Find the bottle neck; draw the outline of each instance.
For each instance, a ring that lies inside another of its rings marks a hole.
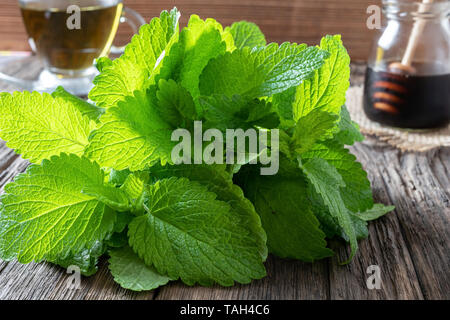
[[[438,22],[450,18],[450,0],[435,0],[430,2],[430,0],[417,1],[401,0],[383,0],[383,13],[388,20],[396,20],[409,21],[426,20],[430,22]]]

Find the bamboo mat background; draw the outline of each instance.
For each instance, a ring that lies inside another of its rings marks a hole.
[[[182,12],[181,25],[185,25],[190,15],[195,13],[204,18],[211,17],[215,18],[224,25],[228,25],[235,21],[242,20],[253,21],[259,25],[269,41],[274,42],[290,41],[295,42],[305,42],[311,45],[317,44],[322,36],[326,34],[342,34],[346,46],[353,60],[366,60],[375,31],[366,28],[366,22],[368,15],[366,11],[368,6],[374,4],[381,4],[381,0],[221,0],[124,0],[124,4],[142,14],[147,21],[156,16],[164,9],[170,9],[175,6]],[[18,6],[18,0],[0,0],[0,50],[30,50],[27,42],[27,38]],[[131,32],[127,26],[121,26],[115,44],[124,44],[128,42]]]

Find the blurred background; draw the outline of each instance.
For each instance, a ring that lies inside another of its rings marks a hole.
[[[185,25],[190,15],[195,13],[204,18],[213,17],[225,26],[239,20],[247,20],[257,23],[265,34],[268,41],[280,43],[286,41],[312,44],[318,44],[322,36],[326,34],[342,34],[344,42],[353,60],[367,60],[374,32],[366,27],[366,21],[369,16],[366,12],[369,5],[375,4],[380,5],[381,0],[179,0],[175,1],[165,0],[124,0],[125,5],[139,12],[147,21],[155,16],[159,16],[160,11],[176,6],[182,12],[181,25]],[[30,51],[17,0],[0,0],[0,51]],[[130,29],[122,23],[115,41],[116,46],[129,42]]]

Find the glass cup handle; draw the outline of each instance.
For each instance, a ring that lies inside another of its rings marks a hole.
[[[120,23],[127,23],[132,29],[134,33],[138,32],[140,27],[145,24],[145,19],[137,12],[129,8],[125,7],[124,7],[122,11],[122,14],[120,19]],[[110,53],[115,54],[121,54],[124,52],[125,46],[121,46],[119,47],[112,45],[110,51]]]

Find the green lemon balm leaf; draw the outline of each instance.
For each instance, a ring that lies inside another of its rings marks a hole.
[[[284,91],[294,86],[299,85],[302,81],[311,77],[314,73],[314,71],[320,68],[329,56],[328,52],[315,47],[308,47],[304,44],[284,43],[279,46],[273,43],[263,48],[264,47],[255,48],[253,51],[256,56],[256,62],[263,71],[266,79],[258,91],[260,96],[270,96]]]
[[[204,21],[196,15],[191,15],[187,28],[180,33],[180,43],[183,49],[184,53],[182,65],[180,72],[180,81],[183,87],[189,91],[194,99],[200,95],[199,88],[199,76],[210,60],[226,52],[226,44],[223,40],[220,30],[217,28],[218,24],[215,20],[211,19]]]
[[[102,184],[104,180],[104,174],[98,165],[85,158],[63,154],[59,157],[54,156],[49,160],[44,160],[41,165],[31,165],[24,174],[17,175],[16,180],[5,187],[5,194],[1,196],[0,219],[0,255],[5,261],[16,257],[19,262],[24,263],[46,259],[50,260],[63,259],[67,256],[90,247],[97,241],[101,240],[112,231],[116,217],[114,212],[105,209],[105,205],[93,197],[80,192],[84,186]]]
[[[241,49],[245,47],[253,48],[260,46],[266,46],[266,40],[264,35],[261,31],[259,27],[255,24],[251,22],[243,21],[239,21],[241,22],[236,22],[231,25],[231,27],[228,27],[224,30],[228,30],[232,35],[237,49]]]
[[[122,189],[109,185],[103,184],[105,185],[93,185],[84,187],[82,190],[83,193],[94,197],[111,208],[119,212],[124,212],[133,210],[133,207],[127,194]]]
[[[189,92],[184,88],[173,80],[167,80],[161,79],[158,85],[159,89],[156,93],[158,101],[156,105],[159,116],[174,127],[185,127],[187,122],[191,122],[197,118],[197,115],[193,99]]]
[[[155,76],[155,81],[156,85],[161,79],[167,80],[171,79],[179,83],[190,93],[195,101],[199,95],[199,77],[203,70],[210,60],[234,48],[233,40],[231,35],[228,31],[224,31],[221,25],[213,19],[202,20],[196,15],[192,15],[189,20],[188,26],[181,31],[178,42],[174,43],[166,52],[161,62],[159,71]]]
[[[340,141],[343,144],[349,145],[353,145],[357,141],[364,141],[364,136],[360,133],[358,124],[356,122],[352,121],[348,110],[344,104],[341,110],[340,116],[340,120],[338,124],[339,128],[339,132],[336,135],[336,140]]]
[[[135,291],[139,291],[152,290],[158,287],[166,284],[170,281],[169,277],[160,274],[152,267],[145,264],[143,260],[138,257],[128,245],[122,248],[110,250],[109,268],[114,279],[121,287]]]
[[[299,119],[294,129],[293,140],[293,147],[298,154],[301,154],[307,151],[314,146],[316,142],[332,138],[337,130],[336,122],[339,116],[318,110],[315,110]]]
[[[141,27],[138,35],[133,36],[132,40],[126,47],[124,54],[110,63],[100,62],[101,74],[94,79],[95,86],[89,94],[89,98],[99,106],[106,108],[117,105],[117,102],[124,100],[126,96],[132,95],[134,91],[144,89],[148,83],[148,79],[154,75],[159,69],[158,59],[178,39],[178,22],[180,14],[176,8],[168,12],[163,10],[160,17],[152,19],[150,23]]]
[[[306,184],[304,178],[295,178],[296,173],[291,174],[290,177],[284,177],[280,175],[274,176],[261,176],[253,171],[250,177],[247,177],[243,187],[247,195],[254,204],[257,211],[261,218],[263,226],[267,234],[269,251],[278,256],[284,258],[293,258],[310,262],[333,255],[333,251],[326,247],[325,235],[320,228],[319,222],[313,214],[311,204],[307,197],[306,190]]]
[[[204,118],[207,120],[205,126],[211,128],[216,128],[224,132],[228,129],[239,128],[244,130],[256,126],[268,128],[276,128],[279,123],[279,119],[276,113],[272,112],[272,104],[263,100],[255,99],[249,100],[237,95],[230,97],[223,95],[214,95],[207,97],[200,97],[199,102],[203,109]]]
[[[113,66],[111,65],[113,64],[112,61],[114,60],[112,60],[107,57],[101,57],[95,60],[95,66],[99,72],[101,72],[107,67]]]
[[[52,94],[53,97],[57,97],[61,98],[67,102],[71,103],[80,111],[82,115],[86,116],[92,120],[97,121],[100,116],[104,113],[104,109],[96,106],[66,91],[63,87],[59,86]]]
[[[253,279],[259,279],[265,275],[265,271],[260,254],[257,248],[256,241],[251,235],[247,226],[240,224],[241,220],[230,208],[228,204],[222,201],[216,200],[217,196],[199,183],[190,181],[184,178],[171,178],[158,181],[147,189],[148,197],[145,202],[147,213],[134,219],[129,226],[129,242],[134,251],[149,265],[153,265],[159,273],[166,274],[171,278],[175,279],[179,278],[188,285],[192,285],[197,282],[203,285],[211,285],[214,281],[225,286],[232,286],[235,280],[240,283],[248,283]]]
[[[393,206],[385,206],[382,204],[374,204],[373,207],[363,212],[357,214],[357,216],[361,219],[365,221],[370,221],[375,220],[394,210],[396,208]]]
[[[34,163],[39,163],[43,160],[64,152],[82,155],[87,144],[90,131],[95,128],[95,123],[82,115],[72,101],[57,97],[55,98],[46,93],[40,94],[36,92],[31,93],[27,92],[11,94],[1,93],[0,98],[0,137],[7,142],[7,146],[14,149],[25,158]]]
[[[70,266],[74,265],[79,267],[82,275],[86,276],[90,276],[94,274],[98,271],[98,266],[99,257],[103,255],[106,249],[106,247],[103,241],[97,241],[88,248],[83,249],[78,252],[69,254],[69,256],[62,258],[57,258],[49,261],[60,266],[67,269]]]
[[[197,115],[201,115],[201,109],[196,100],[200,94],[199,87],[199,77],[203,70],[210,60],[226,52],[234,49],[234,45],[232,37],[228,31],[224,31],[221,25],[213,19],[202,20],[196,15],[192,15],[189,20],[188,26],[181,31],[178,42],[173,45],[167,52],[164,58],[161,62],[161,67],[158,74],[155,75],[155,83],[157,83],[162,79],[168,80],[171,79],[184,87],[191,96],[195,103]]]
[[[111,235],[111,237],[106,240],[105,243],[108,247],[109,248],[121,248],[128,245],[128,241],[127,230],[124,229],[122,232],[116,232]],[[133,218],[133,216],[128,216],[124,216],[128,218]],[[130,221],[127,221],[126,224],[125,228],[127,226]],[[118,215],[118,219],[120,216],[122,215]]]
[[[373,205],[373,197],[370,182],[367,178],[367,174],[362,167],[361,163],[356,161],[356,157],[352,154],[341,144],[333,140],[318,143],[309,150],[301,155],[303,162],[313,158],[320,158],[325,160],[335,168],[341,176],[345,184],[341,196],[347,208],[353,212],[362,212],[370,209]]]
[[[319,109],[337,114],[339,114],[341,108],[345,103],[345,94],[349,86],[350,68],[350,58],[345,48],[342,43],[340,35],[322,37],[320,48],[330,53],[330,55],[321,68],[314,71],[313,76],[300,84],[297,89],[295,100],[293,104],[293,110],[294,120],[298,120],[301,117],[306,115],[314,109]]]
[[[94,130],[89,139],[90,143],[86,150],[86,156],[96,161],[103,167],[111,167],[117,170],[122,170],[126,169],[135,170],[141,170],[158,161],[165,163],[169,162],[172,149],[175,143],[171,141],[172,127],[160,117],[151,101],[148,98],[146,92],[135,91],[134,96],[127,96],[124,101],[119,102],[117,107],[108,108],[105,114],[101,117],[99,129]]]
[[[217,200],[223,201],[230,205],[231,209],[235,212],[241,221],[240,224],[248,227],[254,239],[263,260],[267,259],[267,248],[266,244],[267,238],[265,233],[261,225],[261,221],[252,204],[245,196],[241,188],[234,183],[226,169],[226,165],[168,165],[164,166],[156,165],[150,169],[151,176],[160,179],[175,177],[184,177],[206,186],[209,191],[214,192],[217,196]]]
[[[82,189],[83,193],[94,197],[109,207],[118,212],[134,212],[142,210],[142,198],[144,194],[145,182],[146,184],[145,174],[133,173],[134,174],[129,174],[120,188],[111,184],[93,185],[87,186]]]
[[[301,165],[301,166],[309,181],[315,189],[317,193],[321,196],[331,215],[334,217],[349,239],[351,250],[350,258],[345,262],[347,263],[352,259],[358,248],[356,233],[351,219],[350,212],[345,205],[341,195],[341,190],[345,185],[344,181],[335,168],[325,160],[320,158],[313,158]]]
[[[280,127],[284,129],[294,127],[296,122],[293,119],[293,111],[292,107],[295,97],[296,87],[292,87],[287,90],[272,96],[272,102],[275,110],[280,117],[280,123],[281,121]]]
[[[125,181],[121,187],[121,190],[126,193],[129,198],[135,200],[139,198],[143,195],[146,183],[148,182],[149,176],[148,178],[148,173],[144,172],[137,172],[132,174],[131,174],[127,177]]]
[[[226,50],[231,52],[232,51],[236,49],[236,48],[233,37],[231,33],[228,28],[224,29],[222,25],[219,22],[212,18],[208,18],[204,21],[209,25],[213,25],[220,33],[223,42],[225,42],[226,46]]]
[[[225,53],[217,58],[210,61],[200,76],[200,91],[203,96],[209,96],[215,94],[223,94],[230,97],[234,95],[247,96],[253,98],[258,96],[258,90],[264,81],[265,75],[263,71],[258,69],[258,65],[249,48],[243,48],[243,49]]]
[[[377,211],[378,206],[373,204],[372,190],[366,173],[363,169],[360,163],[356,161],[356,157],[349,152],[335,137],[336,140],[329,140],[318,143],[309,150],[301,155],[302,161],[307,161],[314,158],[320,158],[325,160],[336,169],[341,176],[346,186],[341,188],[341,197],[345,205],[350,211],[351,218],[357,238],[365,238],[369,234],[363,216],[366,212],[370,215],[371,210],[374,209],[374,215]],[[315,212],[321,222],[322,226],[327,229],[330,237],[337,235],[342,236],[345,240],[349,240],[345,233],[339,225],[336,219],[331,216],[329,211],[323,202],[315,196],[315,192],[312,192],[311,196],[314,200]],[[380,207],[380,214],[386,213],[391,210],[385,211]]]
[[[127,169],[123,170],[119,170],[111,169],[110,173],[109,171],[108,183],[119,187],[123,185],[127,178],[131,173],[131,171]]]
[[[261,97],[270,96],[284,91],[292,87],[298,86],[302,81],[313,75],[314,70],[320,68],[328,56],[327,52],[316,47],[286,43],[280,45],[273,43],[265,47],[259,47],[252,50],[245,48],[222,55],[211,61],[204,70],[200,78],[200,90],[203,95],[210,95],[216,93],[231,96],[235,94],[252,97]]]

